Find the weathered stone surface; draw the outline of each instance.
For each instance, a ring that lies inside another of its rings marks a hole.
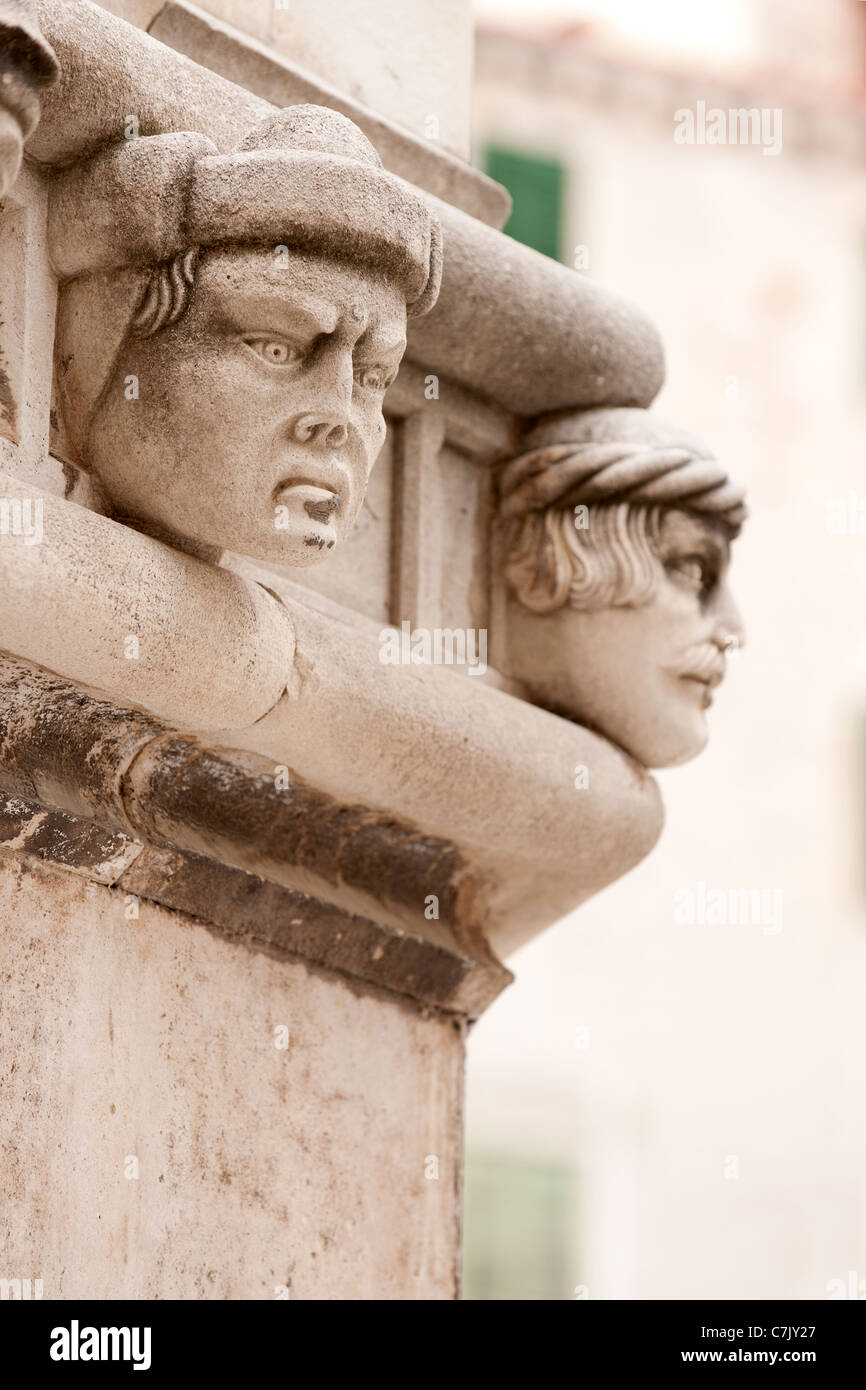
[[[195,6],[168,0],[145,26],[155,39],[280,108],[300,102],[324,105],[341,112],[358,125],[373,143],[387,169],[498,229],[508,218],[511,201],[505,189],[453,154],[433,137],[422,138],[382,115],[380,108],[365,106],[332,83],[299,66],[290,50],[280,53]],[[438,37],[443,37],[443,18],[437,17]]]
[[[0,854],[0,1056],[4,1101],[0,1126],[0,1170],[3,1174],[4,1271],[43,1279],[45,1299],[436,1299],[456,1296],[462,1039],[455,1022],[420,1014],[385,996],[361,996],[339,980],[259,952],[241,952],[190,919],[28,860]],[[438,1158],[438,1180],[425,1178],[430,1154]]]
[[[141,845],[119,831],[113,831],[91,822],[0,792],[0,847],[7,851],[35,856],[47,863],[54,864],[95,882],[110,885],[116,883],[127,868],[141,853]]]
[[[37,161],[50,164],[70,164],[124,138],[127,115],[134,114],[141,136],[187,131],[203,132],[221,150],[231,150],[244,133],[272,109],[267,102],[176,54],[167,59],[165,47],[89,0],[36,0],[36,13],[60,64],[60,78],[43,100],[42,119],[27,144],[27,152]],[[94,101],[94,78],[98,76],[103,99]]]
[[[256,721],[278,699],[290,676],[293,650],[291,629],[281,605],[264,589],[68,501],[48,495],[0,472],[0,494],[13,500],[25,497],[38,504],[42,539],[35,545],[25,536],[6,535],[0,548],[0,583],[5,598],[0,612],[0,649],[25,657],[55,672],[202,729],[244,726]]]
[[[469,159],[469,129],[473,18],[471,0],[442,0],[432,9],[427,0],[331,0],[326,9],[316,0],[300,0],[252,8],[243,0],[210,0],[207,9],[243,29],[376,110],[465,159]]]
[[[663,352],[656,328],[627,300],[452,208],[433,202],[439,212],[446,250],[439,304],[427,320],[411,326],[408,355],[444,377],[472,386],[481,394],[522,415],[606,405],[649,406],[665,378]]]
[[[348,119],[323,107],[298,105],[265,117],[229,156],[195,133],[144,137],[118,142],[56,179],[49,221],[49,242],[55,267],[62,279],[57,340],[58,386],[67,436],[81,464],[95,473],[112,512],[186,550],[215,557],[225,548],[299,567],[320,561],[350,532],[364,499],[369,476],[385,437],[383,398],[404,354],[406,317],[422,315],[436,302],[442,261],[439,226],[416,191],[384,170],[372,144]]]
[[[56,676],[5,656],[0,659],[0,784],[6,791],[95,821],[107,827],[130,830],[123,803],[122,778],[136,753],[164,732],[164,726],[147,715],[101,702]]]
[[[215,59],[242,53],[244,79],[293,104],[304,82],[321,102],[276,108],[83,0],[45,0],[39,11],[63,67],[14,195],[16,269],[44,307],[42,336],[28,334],[20,297],[6,293],[0,494],[0,646],[28,662],[0,661],[0,967],[6,973],[13,1125],[26,1139],[4,1170],[8,1194],[29,1209],[11,1228],[12,1259],[38,1249],[49,1296],[314,1297],[453,1295],[460,1035],[511,978],[497,960],[630,869],[656,842],[663,814],[648,767],[692,754],[704,737],[704,709],[739,621],[724,585],[728,544],[741,521],[742,497],[707,453],[653,425],[645,412],[663,380],[662,350],[654,327],[631,305],[466,214],[466,197],[487,187],[375,117],[173,3],[155,26]],[[485,654],[444,672],[429,640],[455,634]],[[30,1038],[52,1040],[30,1092],[18,1083]],[[381,488],[366,490],[384,440],[386,392],[396,424]],[[303,1069],[277,1084],[271,1066],[282,1049]],[[322,29],[314,5],[300,0],[305,39]],[[319,589],[296,572],[339,562]],[[139,24],[155,20],[149,0],[129,0]],[[286,1008],[292,1048],[272,1047]],[[46,1144],[56,1165],[31,1177]],[[370,133],[407,177],[385,168]],[[310,1181],[310,1151],[329,1171]],[[402,647],[419,626],[420,656]]]
[[[287,606],[296,634],[296,679],[285,696],[255,727],[220,739],[288,764],[302,777],[335,796],[378,807],[458,844],[486,884],[484,932],[498,957],[508,953],[632,867],[654,846],[662,827],[662,809],[657,785],[640,764],[597,734],[506,694],[492,685],[443,666],[385,665],[380,661],[381,634],[317,612],[298,601],[290,585],[275,577],[272,585]],[[589,777],[588,787],[575,780],[581,768]]]
[[[488,887],[455,845],[362,806],[346,804],[300,783],[291,770],[250,755],[222,753],[167,731],[147,717],[98,701],[52,676],[6,659],[0,668],[0,843],[192,914],[244,944],[277,949],[429,1004],[476,1016],[507,983],[510,975],[492,957],[483,937]]]
[[[117,888],[191,915],[234,943],[283,959],[298,959],[310,966],[337,973],[357,990],[383,990],[410,1002],[472,1019],[482,1012],[511,980],[510,974],[491,960],[486,962],[445,940],[438,942],[339,908],[333,904],[201,856],[147,846],[116,882]]]
[[[168,735],[149,743],[136,757],[123,777],[126,814],[138,831],[152,839],[192,847],[197,844],[212,857],[270,871],[308,874],[337,890],[343,887],[362,891],[381,908],[404,909],[420,920],[425,896],[436,894],[438,921],[451,928],[472,922],[472,899],[482,900],[481,884],[473,886],[469,869],[453,843],[426,835],[359,805],[345,805],[301,782],[288,770],[279,786],[274,765],[261,758],[225,755],[190,740]]]

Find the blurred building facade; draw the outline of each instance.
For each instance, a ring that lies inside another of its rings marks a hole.
[[[465,1296],[472,1298],[814,1298],[866,1296],[866,1127],[863,1101],[866,920],[866,190],[861,172],[866,151],[866,5],[860,0],[730,0],[743,42],[729,52],[641,45],[599,23],[555,28],[481,25],[476,37],[475,159],[514,192],[513,234],[621,291],[651,313],[668,347],[668,382],[656,408],[708,438],[750,490],[751,518],[735,550],[733,580],[749,634],[713,707],[711,747],[693,765],[661,775],[669,824],[651,859],[510,961],[518,981],[476,1026],[470,1044]],[[709,108],[781,111],[781,147],[675,143],[675,112]],[[677,905],[711,891],[761,890],[768,909],[753,923],[684,925]]]

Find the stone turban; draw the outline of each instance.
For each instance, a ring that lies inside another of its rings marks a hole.
[[[385,170],[373,145],[351,120],[327,108],[301,104],[276,111],[253,129],[232,154],[220,154],[204,135],[188,132],[140,137],[122,141],[56,176],[49,209],[49,246],[52,263],[62,285],[58,331],[58,359],[65,369],[64,412],[73,447],[82,445],[88,424],[127,336],[154,267],[170,263],[190,249],[242,245],[284,246],[366,265],[402,286],[409,316],[425,314],[436,302],[441,276],[442,258],[440,226],[422,196],[409,184]],[[182,261],[170,271],[176,277],[188,273]]]
[[[500,512],[506,519],[554,508],[565,510],[574,506],[622,502],[675,507],[717,519],[736,537],[746,516],[745,490],[730,479],[722,465],[697,438],[639,408],[604,408],[555,416],[538,425],[525,437],[530,449],[503,467],[499,480]]]

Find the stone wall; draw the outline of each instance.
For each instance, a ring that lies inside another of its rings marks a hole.
[[[323,972],[231,945],[190,917],[33,861],[0,856],[0,954],[3,1102],[0,1165],[3,1175],[3,1275],[42,1280],[45,1299],[453,1299],[456,1290],[463,1041],[459,1024]]]

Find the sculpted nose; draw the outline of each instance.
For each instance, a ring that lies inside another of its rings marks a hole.
[[[296,442],[313,445],[322,448],[336,449],[345,445],[348,439],[353,393],[353,355],[345,344],[335,341],[323,347],[316,355],[304,385],[304,396],[298,403],[302,409],[289,421],[289,433]]]
[[[306,443],[312,442],[332,448],[342,447],[347,442],[348,434],[346,421],[336,418],[338,412],[307,412],[297,417],[291,428],[292,435],[297,442]]]
[[[721,592],[716,612],[713,637],[717,645],[723,650],[738,649],[744,646],[746,638],[744,623],[738,607],[729,589],[725,586]]]

